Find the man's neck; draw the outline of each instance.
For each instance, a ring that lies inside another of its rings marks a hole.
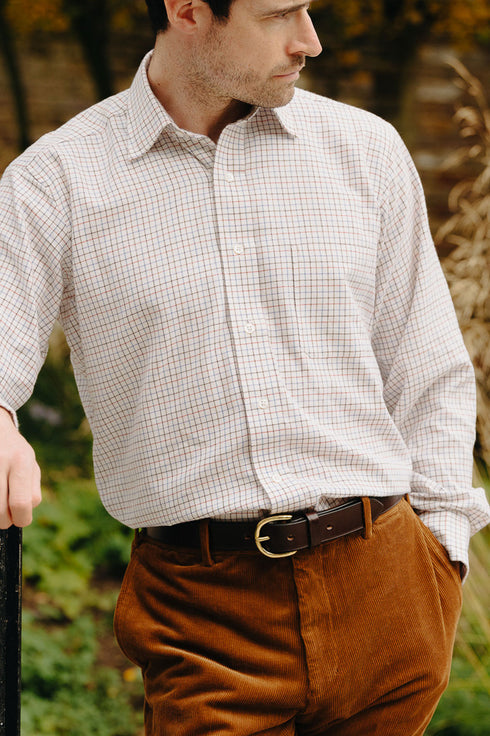
[[[158,37],[148,70],[148,78],[153,93],[177,125],[184,130],[208,136],[212,141],[217,142],[222,130],[229,124],[246,116],[251,109],[250,105],[240,101],[211,97],[202,93],[197,84],[192,84],[188,76],[184,73],[182,65],[174,61],[183,57],[175,47],[170,34],[165,34]]]

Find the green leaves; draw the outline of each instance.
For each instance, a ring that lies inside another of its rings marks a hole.
[[[36,512],[34,524],[24,531],[24,604],[22,659],[22,736],[135,736],[142,722],[142,686],[140,678],[129,677],[126,660],[120,656],[112,637],[112,616],[120,583],[129,555],[132,532],[111,518],[102,507],[93,481],[84,479],[59,481],[44,491],[44,501]]]
[[[93,599],[91,582],[94,577],[111,576],[120,579],[128,559],[132,531],[122,526],[108,515],[102,507],[93,481],[81,479],[56,483],[52,491],[44,491],[44,501],[36,512],[34,524],[26,530],[24,537],[24,575],[26,588],[34,587],[44,602],[53,606],[68,619],[74,619]]]
[[[135,683],[129,687],[118,670],[97,666],[97,629],[93,618],[86,614],[65,627],[50,627],[47,631],[36,625],[35,617],[28,613],[24,618],[23,658],[22,733],[26,736],[51,736],[66,734],[73,736],[135,736],[141,721],[139,710],[135,712],[131,702],[140,690],[139,683]]]

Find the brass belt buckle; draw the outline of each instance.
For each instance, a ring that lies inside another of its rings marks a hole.
[[[270,540],[270,536],[260,536],[260,533],[264,526],[275,521],[288,521],[292,519],[292,514],[285,514],[283,515],[273,515],[265,518],[258,522],[255,531],[255,543],[259,551],[264,555],[270,558],[280,558],[293,556],[297,550],[278,554],[270,552],[262,546],[262,542]]]

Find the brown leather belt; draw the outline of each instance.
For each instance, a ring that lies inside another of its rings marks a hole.
[[[209,533],[210,549],[216,551],[238,551],[257,550],[269,557],[282,557],[289,556],[300,550],[310,548],[341,537],[364,531],[364,507],[361,499],[356,498],[332,509],[318,512],[312,510],[290,514],[281,514],[268,516],[258,522],[247,522],[209,521]],[[149,537],[173,546],[195,549],[201,547],[201,522],[197,521],[168,526],[149,527],[142,531]],[[403,495],[385,497],[370,497],[372,523],[374,523],[378,517],[401,500]]]

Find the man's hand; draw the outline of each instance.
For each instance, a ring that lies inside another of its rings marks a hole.
[[[17,430],[9,413],[4,409],[0,407],[0,529],[6,529],[13,525],[20,527],[28,526],[32,521],[32,510],[41,503],[40,469],[36,461],[34,452],[32,448]]]

